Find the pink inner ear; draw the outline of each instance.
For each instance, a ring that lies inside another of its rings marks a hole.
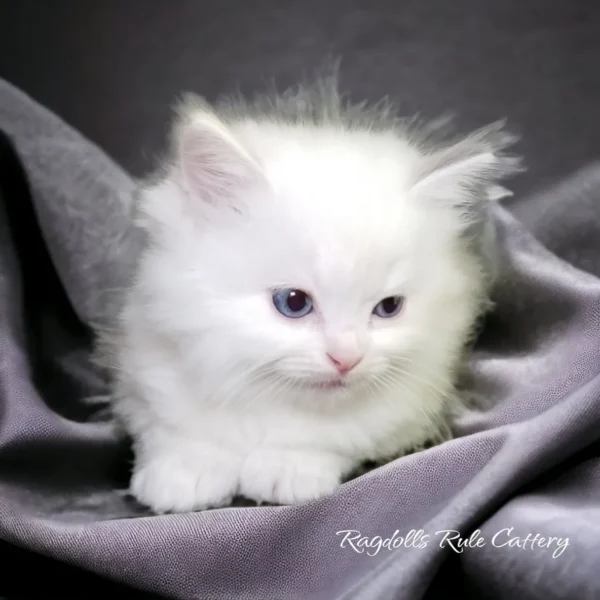
[[[188,123],[181,134],[179,146],[181,170],[185,184],[192,195],[209,202],[230,198],[250,183],[256,175],[256,168],[250,158],[238,144],[224,126],[212,119]]]

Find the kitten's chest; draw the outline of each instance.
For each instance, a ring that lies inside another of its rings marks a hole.
[[[266,448],[298,448],[343,454],[351,457],[376,459],[394,455],[422,440],[425,435],[426,425],[418,420],[407,420],[400,410],[390,404],[382,403],[368,406],[360,406],[334,414],[321,414],[317,412],[302,412],[283,407],[262,412],[231,411],[212,415],[205,421],[203,429],[214,442],[226,445],[232,450],[243,454]]]

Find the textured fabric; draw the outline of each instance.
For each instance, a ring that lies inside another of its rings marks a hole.
[[[480,398],[489,407],[483,414],[467,416],[457,426],[457,439],[381,467],[343,485],[331,498],[298,507],[238,507],[191,514],[151,516],[125,495],[130,458],[109,423],[94,417],[82,398],[103,395],[107,384],[89,362],[91,327],[113,311],[112,299],[127,279],[139,242],[127,226],[134,181],[90,143],[11,85],[0,83],[0,229],[0,540],[165,597],[208,600],[403,599],[432,598],[459,589],[473,597],[516,598],[599,598],[600,443],[600,166],[590,165],[560,185],[539,195],[514,199],[539,215],[529,231],[502,206],[494,210],[502,248],[502,273],[494,311],[486,323],[472,360],[473,374],[464,393]],[[569,546],[507,547],[504,528],[512,528],[511,535],[568,538]],[[357,547],[343,542],[348,529],[370,538],[394,536],[396,548]],[[444,530],[456,530],[472,541],[460,554],[441,542]]]

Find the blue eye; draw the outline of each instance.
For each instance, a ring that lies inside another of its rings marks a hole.
[[[274,291],[272,296],[274,305],[281,314],[290,318],[300,318],[305,316],[311,312],[313,308],[313,302],[309,295],[302,291],[297,289],[284,289]]]
[[[382,318],[389,318],[397,315],[400,311],[404,303],[404,298],[401,296],[391,296],[384,299],[375,306],[373,313],[374,314]]]

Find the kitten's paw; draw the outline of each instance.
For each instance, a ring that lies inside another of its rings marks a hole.
[[[130,491],[139,502],[149,507],[156,513],[179,512],[188,512],[229,505],[237,491],[239,472],[239,465],[227,457],[223,457],[217,451],[187,455],[170,454],[153,458],[136,466],[131,482]]]
[[[279,450],[256,451],[248,457],[243,465],[240,482],[240,494],[257,502],[266,502],[276,504],[296,504],[328,496],[340,485],[342,476],[341,460],[326,454],[320,454],[298,451]]]

